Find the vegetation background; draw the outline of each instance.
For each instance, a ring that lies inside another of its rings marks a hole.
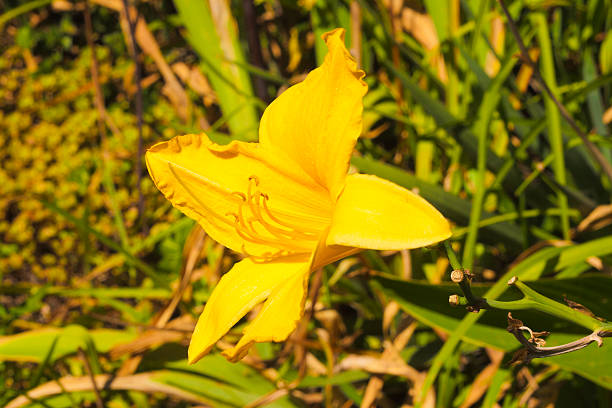
[[[449,280],[450,264],[442,247],[396,252],[367,251],[325,268],[317,303],[301,333],[282,344],[259,344],[243,362],[231,365],[216,351],[192,367],[186,364],[186,348],[193,325],[217,280],[238,259],[172,207],[154,187],[141,162],[144,147],[183,133],[204,131],[221,144],[233,139],[256,140],[259,117],[269,101],[320,63],[326,50],[319,36],[333,27],[345,27],[348,47],[366,73],[370,90],[365,99],[364,129],[352,162],[356,170],[375,174],[420,192],[454,223],[452,246],[475,275],[475,291],[510,299],[520,295],[504,283],[514,274],[554,300],[571,299],[603,318],[612,319],[612,171],[612,138],[612,7],[609,0],[506,0],[518,32],[513,34],[499,2],[491,0],[263,0],[136,0],[1,0],[0,15],[0,406],[57,407],[307,406],[546,407],[612,407],[612,342],[514,367],[508,363],[519,344],[506,330],[506,313],[489,311],[475,315],[448,305],[448,296],[459,291]],[[585,335],[579,327],[527,309],[513,314],[535,330],[551,330],[548,345],[560,344]],[[516,34],[540,69],[535,70],[521,53]],[[563,113],[545,91],[544,82],[567,111]],[[240,324],[219,346],[235,341]]]

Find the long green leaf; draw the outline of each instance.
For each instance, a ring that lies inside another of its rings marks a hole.
[[[561,131],[561,117],[558,108],[550,97],[547,94],[544,98],[546,110],[546,115],[548,136],[554,158],[552,163],[556,179],[561,186],[565,186],[567,182],[565,163],[565,154],[563,146],[563,139]],[[540,45],[541,55],[541,70],[543,79],[545,80],[553,94],[557,97],[557,91],[553,53],[548,26],[547,18],[544,12],[539,12],[532,15],[533,22],[536,27],[536,34]],[[560,191],[557,194],[558,205],[561,210],[561,227],[564,239],[569,239],[569,225],[568,204],[567,197],[564,192]]]
[[[228,4],[224,1],[214,0],[191,1],[187,0],[175,0],[174,3],[179,13],[180,18],[187,30],[187,38],[200,57],[201,61],[201,67],[207,76],[218,98],[221,109],[224,115],[228,116],[227,122],[234,138],[252,141],[257,139],[258,115],[255,108],[257,101],[253,94],[252,86],[247,72],[239,66],[247,63],[239,41],[235,23]],[[213,7],[217,12],[213,18]]]
[[[14,335],[0,337],[0,361],[24,361],[40,363],[47,359],[47,354],[52,348],[52,355],[48,359],[52,362],[59,358],[76,352],[79,347],[84,349],[88,346],[84,341],[86,335],[90,337],[98,352],[107,352],[115,345],[132,340],[137,335],[124,330],[100,329],[87,331],[83,326],[71,325],[64,328],[48,328],[32,330]]]

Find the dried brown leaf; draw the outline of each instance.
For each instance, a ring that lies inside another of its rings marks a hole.
[[[196,395],[171,386],[154,381],[153,379],[157,372],[142,373],[130,376],[116,377],[108,375],[97,375],[94,377],[95,385],[99,390],[119,390],[138,391],[151,394],[156,393],[160,393],[185,401],[195,403],[205,403],[206,401]],[[22,395],[14,399],[7,404],[5,408],[19,408],[30,404],[33,399],[38,399],[68,392],[73,392],[92,391],[94,384],[90,377],[65,377],[43,384],[29,391],[26,395]]]
[[[460,408],[468,408],[478,401],[488,389],[495,373],[499,368],[504,356],[504,352],[490,348],[486,350],[491,361],[477,376],[474,381],[469,393],[460,406]]]
[[[446,68],[444,59],[440,52],[440,44],[436,29],[432,19],[428,14],[420,13],[410,8],[406,7],[402,10],[401,17],[401,22],[404,30],[410,33],[426,50],[430,52],[429,58],[431,66],[435,68],[440,79],[445,84],[448,80],[448,74]]]
[[[598,206],[581,221],[575,231],[579,234],[588,231],[595,231],[603,228],[611,224],[612,224],[612,204]]]
[[[190,103],[187,94],[176,77],[168,64],[165,60],[158,44],[143,18],[139,16],[135,7],[129,7],[130,20],[136,21],[135,34],[135,38],[140,48],[152,58],[161,74],[164,79],[165,85],[162,92],[172,103],[180,117],[185,120],[189,117],[190,109]],[[122,26],[126,39],[130,36],[126,18],[123,14],[123,6],[121,0],[93,0],[94,3],[111,9],[120,13],[121,17]]]
[[[494,77],[498,72],[501,66],[501,64],[497,56],[503,55],[503,52],[505,40],[505,25],[504,21],[500,15],[495,15],[491,20],[491,24],[490,43],[494,50],[489,50],[486,56],[485,65],[484,69],[489,77]]]
[[[603,123],[607,125],[612,122],[612,107],[609,107],[604,113],[602,117],[602,119]]]
[[[516,80],[517,87],[521,93],[525,93],[533,74],[533,68],[527,63],[523,63],[517,75]],[[529,50],[529,56],[532,61],[537,62],[540,54],[540,48],[533,48]]]
[[[569,299],[564,295],[563,294],[563,298],[565,302],[570,308],[575,310],[590,317],[594,318],[600,321],[604,321],[606,320],[602,318],[597,316],[589,309],[583,305]]]

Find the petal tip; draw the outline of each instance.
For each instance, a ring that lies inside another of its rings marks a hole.
[[[207,354],[209,353],[213,346],[212,345],[204,349],[197,350],[194,345],[193,341],[192,340],[188,349],[188,356],[187,358],[188,364],[192,365],[196,363],[201,359]]]
[[[347,63],[349,69],[355,78],[359,80],[360,84],[367,89],[367,84],[362,80],[366,75],[364,71],[357,68],[357,63],[355,59],[346,48],[344,39],[345,39],[345,28],[337,28],[321,35],[328,48],[328,54],[341,53]]]
[[[243,341],[240,341],[237,345],[230,349],[224,350],[221,354],[230,362],[235,363],[243,359],[248,353],[251,347],[256,341],[250,341],[244,344],[239,344]]]
[[[327,32],[326,32],[321,35],[321,38],[327,43],[332,40],[333,37],[339,38],[343,43],[345,36],[345,29],[343,28],[336,28],[332,30]]]

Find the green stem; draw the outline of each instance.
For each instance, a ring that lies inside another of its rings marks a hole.
[[[110,158],[104,157],[102,160],[98,161],[98,167],[102,167],[102,183],[109,199],[110,208],[112,213],[116,229],[122,246],[131,252],[128,235],[122,213],[121,207],[117,198],[117,194],[112,176],[113,170],[113,163]]]
[[[522,299],[511,301],[500,301],[492,299],[480,298],[475,298],[472,294],[471,289],[467,280],[459,281],[459,285],[465,296],[457,298],[456,305],[467,306],[476,306],[477,308],[494,309],[509,311],[532,309],[566,320],[573,322],[592,331],[606,331],[612,329],[612,323],[603,323],[598,320],[551,299],[535,291],[522,282],[512,278],[509,284],[511,284],[521,291],[524,296]]]
[[[444,243],[447,254],[447,256],[451,265],[454,270],[458,270],[462,269],[461,263],[459,261],[457,255],[453,249],[451,244],[449,240],[444,241]]]
[[[571,321],[590,330],[596,330],[602,326],[602,322],[567,306],[551,299],[541,294],[530,288],[521,281],[516,281],[514,284],[525,296],[524,300],[526,300],[532,304],[532,308],[560,318]]]
[[[447,66],[448,79],[446,89],[446,103],[449,111],[454,115],[459,115],[459,81],[457,71],[458,51],[454,48],[451,49],[449,63]],[[459,27],[459,0],[448,0],[448,23],[449,37],[454,38]]]
[[[551,209],[541,210],[535,209],[518,212],[512,212],[489,217],[483,219],[478,223],[478,227],[481,228],[500,223],[507,222],[519,219],[525,219],[543,216],[557,216],[562,212],[557,208],[549,208]],[[452,239],[458,239],[467,233],[468,228],[457,228],[453,230]],[[569,215],[576,217],[581,214],[576,210],[571,210]],[[453,269],[459,269],[454,266]]]
[[[525,155],[527,150],[546,127],[546,121],[540,121],[532,128],[521,143],[519,147],[515,150],[514,154],[509,156],[501,167],[491,187],[492,190],[500,188],[505,178],[508,174],[516,165],[518,160],[522,160]]]
[[[37,8],[45,6],[53,1],[51,0],[36,0],[23,4],[8,11],[0,15],[0,28],[1,30],[5,23],[14,18],[20,15],[28,12]]]
[[[548,127],[548,136],[552,152],[554,159],[552,164],[555,176],[560,185],[566,185],[566,179],[564,155],[560,113],[552,98],[545,94],[544,98],[546,111],[546,119]],[[532,16],[533,22],[536,27],[536,34],[541,50],[541,71],[542,77],[550,89],[552,94],[555,95],[557,91],[553,53],[545,14],[539,11]],[[569,221],[567,196],[560,190],[557,195],[559,207],[562,211],[561,218],[561,226],[564,239],[569,239],[569,234],[570,226]]]
[[[555,160],[555,155],[551,154],[545,158],[542,162],[536,164],[534,171],[526,177],[522,183],[517,187],[514,193],[515,197],[520,196],[529,185],[547,168],[549,164]],[[568,208],[566,207],[561,209],[561,217],[568,215]],[[564,193],[562,197],[565,197]]]

